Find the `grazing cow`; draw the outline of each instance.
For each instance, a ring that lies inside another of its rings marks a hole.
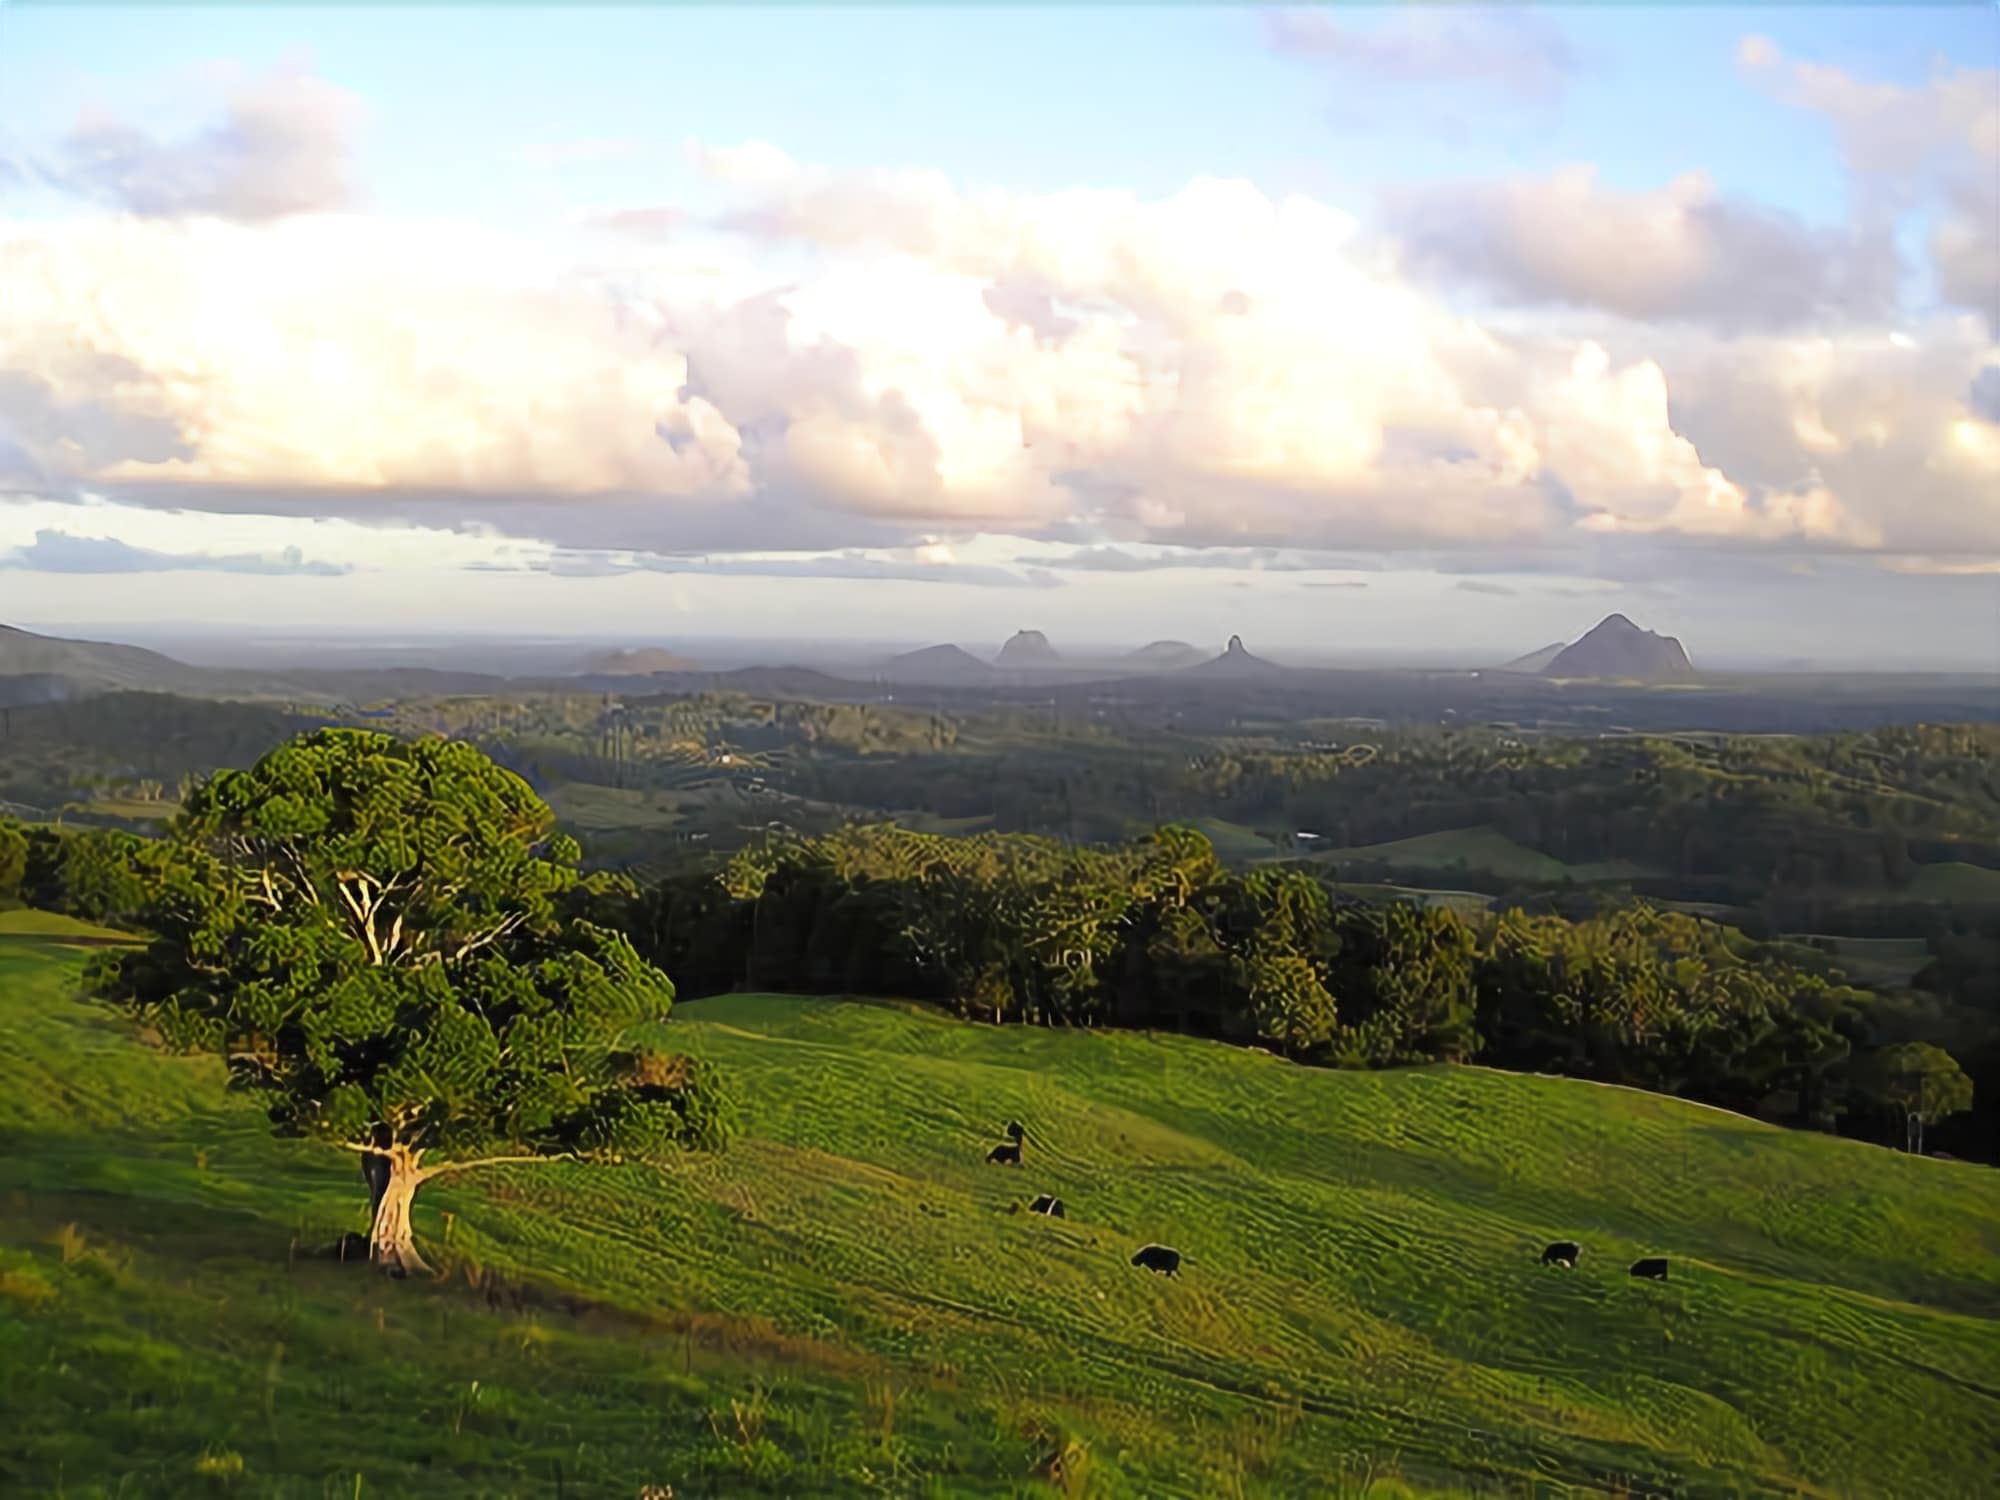
[[[1029,1212],[1054,1217],[1066,1217],[1064,1206],[1061,1200],[1051,1195],[1038,1195],[1029,1206]]]
[[[1181,1253],[1171,1248],[1156,1244],[1148,1244],[1135,1253],[1130,1264],[1170,1276],[1176,1276],[1183,1259]]]
[[[1023,1142],[1025,1135],[1024,1127],[1017,1120],[1010,1120],[1005,1128],[1005,1133],[1014,1144],[1018,1146]]]
[[[1668,1280],[1668,1261],[1664,1258],[1644,1258],[1633,1263],[1629,1273],[1632,1277],[1664,1281]]]
[[[1007,1164],[1019,1167],[1022,1163],[1022,1146],[1018,1143],[1003,1143],[994,1147],[987,1155],[985,1159],[987,1163]]]
[[[1541,1265],[1559,1265],[1566,1269],[1574,1269],[1580,1256],[1580,1245],[1570,1241],[1553,1242],[1545,1248],[1541,1256]]]

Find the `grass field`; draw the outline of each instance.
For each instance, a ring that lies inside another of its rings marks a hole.
[[[1208,838],[1218,858],[1228,863],[1238,863],[1272,857],[1280,852],[1271,840],[1245,826],[1214,817],[1197,817],[1177,820],[1196,829]]]
[[[1876,938],[1813,934],[1785,934],[1784,941],[1817,949],[1833,958],[1850,977],[1864,983],[1891,988],[1907,985],[1913,976],[1931,961],[1928,945],[1922,937]]]
[[[1909,884],[1899,895],[1916,900],[2000,903],[2000,871],[1963,862],[1952,861],[1920,866]]]
[[[123,943],[132,941],[126,934],[66,915],[27,908],[0,909],[0,941],[39,942],[55,944],[92,945],[103,943]]]
[[[1461,869],[1480,872],[1502,879],[1558,884],[1566,879],[1580,884],[1641,878],[1653,872],[1640,865],[1617,861],[1572,865],[1524,846],[1493,827],[1474,827],[1424,835],[1379,844],[1327,851],[1313,857],[1336,864],[1346,861],[1378,861],[1396,869],[1416,871]]]
[[[981,1027],[890,1004],[731,996],[680,1007],[673,1043],[727,1064],[746,1100],[746,1135],[729,1153],[669,1170],[540,1165],[461,1180],[418,1200],[418,1232],[449,1279],[406,1285],[290,1253],[358,1223],[360,1176],[338,1152],[269,1139],[253,1109],[223,1097],[213,1062],[159,1058],[73,994],[79,955],[0,939],[0,1412],[0,1494],[633,1495],[647,1482],[691,1494],[1403,1495],[1427,1493],[1950,1497],[1989,1494],[2000,1381],[2000,1173],[1801,1134],[1629,1090],[1465,1068],[1338,1074],[1183,1038]],[[979,1158],[1010,1116],[1030,1127],[1026,1169],[983,1167]],[[1190,1260],[1174,1281],[1125,1264],[1148,1239],[1177,1245]],[[1540,1268],[1535,1253],[1556,1236],[1586,1245],[1576,1273]],[[1624,1265],[1653,1252],[1674,1257],[1672,1282],[1633,1282]],[[1063,1222],[1014,1211],[1040,1190],[1067,1200]],[[1036,1477],[1054,1453],[1068,1456],[1059,1483]]]
[[[1373,882],[1337,882],[1333,888],[1340,894],[1372,901],[1405,900],[1421,904],[1447,907],[1471,916],[1493,909],[1495,898],[1484,893]]]

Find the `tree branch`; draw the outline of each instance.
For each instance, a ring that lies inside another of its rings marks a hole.
[[[574,1151],[550,1154],[526,1155],[503,1155],[458,1162],[448,1162],[424,1169],[418,1175],[419,1184],[436,1177],[479,1168],[503,1165],[536,1164],[559,1161],[571,1161],[580,1159]]]

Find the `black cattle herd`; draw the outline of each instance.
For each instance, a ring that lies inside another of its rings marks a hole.
[[[1130,1265],[1174,1277],[1186,1259],[1178,1250],[1158,1244],[1147,1244],[1132,1256]],[[1005,1128],[1007,1140],[994,1146],[986,1155],[986,1163],[1022,1167],[1026,1133],[1019,1121],[1009,1121]],[[1547,1244],[1541,1255],[1541,1264],[1574,1271],[1583,1249],[1576,1241],[1563,1240]],[[1634,1261],[1627,1273],[1632,1277],[1665,1282],[1668,1278],[1668,1261],[1663,1257],[1649,1257]],[[1040,1194],[1030,1203],[1028,1212],[1063,1219],[1067,1215],[1062,1200],[1050,1194]]]

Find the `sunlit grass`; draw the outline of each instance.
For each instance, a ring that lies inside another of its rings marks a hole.
[[[1183,1038],[982,1027],[888,1004],[730,996],[681,1006],[672,1042],[728,1065],[747,1103],[747,1134],[730,1153],[665,1170],[544,1165],[466,1179],[418,1200],[419,1233],[449,1279],[402,1286],[295,1254],[359,1224],[360,1175],[336,1153],[270,1139],[253,1111],[224,1097],[213,1063],[158,1057],[73,993],[79,957],[41,945],[0,940],[0,1333],[0,1492],[343,1494],[508,1494],[765,1493],[1261,1495],[1585,1492],[1971,1496],[1986,1486],[2000,1377],[2000,1174],[1779,1129],[1629,1090],[1465,1068],[1338,1074]],[[1030,1131],[1022,1170],[981,1161],[1010,1117]],[[1150,1240],[1189,1256],[1172,1281],[1126,1264]],[[1574,1274],[1540,1267],[1541,1244],[1564,1236],[1586,1246]],[[1641,1253],[1673,1258],[1663,1286],[1624,1274]],[[1045,1190],[1066,1200],[1064,1221],[1021,1211]]]

